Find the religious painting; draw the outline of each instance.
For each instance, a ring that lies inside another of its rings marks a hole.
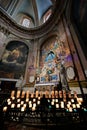
[[[45,77],[49,75],[51,77],[51,81],[58,81],[60,80],[59,76],[61,63],[62,65],[63,63],[66,68],[67,68],[67,67],[72,65],[73,64],[72,59],[69,48],[67,44],[68,43],[63,41],[59,39],[54,38],[56,39],[54,39],[51,41],[50,41],[42,46],[41,48],[41,52],[40,54],[42,55],[40,55],[42,60],[40,60],[40,65],[41,71],[40,76],[44,76]]]
[[[25,71],[27,58],[28,54],[28,46],[27,48],[26,44],[23,43],[18,41],[11,41],[11,42],[7,44],[5,51],[0,62],[0,78],[17,78],[17,79],[22,75],[24,75]],[[10,77],[8,76],[11,75]],[[3,74],[5,75],[2,75]]]
[[[45,77],[41,77],[40,80],[40,82],[45,82],[46,81]]]
[[[57,81],[58,80],[58,76],[56,75],[51,75],[51,80],[53,81]]]

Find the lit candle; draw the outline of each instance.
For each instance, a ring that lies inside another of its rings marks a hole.
[[[15,93],[14,89],[11,93],[11,97],[13,97]]]
[[[56,104],[56,108],[59,108],[59,104]]]
[[[52,100],[51,105],[54,105],[54,102]]]
[[[12,100],[16,100],[15,99],[14,95],[12,98],[11,96]]]
[[[26,94],[26,98],[29,98],[29,91],[27,91]]]
[[[17,99],[17,102],[20,102],[20,99]]]
[[[74,101],[74,99],[71,99],[72,104]]]
[[[38,99],[39,100],[42,98],[39,96]]]
[[[21,105],[25,104],[24,103],[24,101],[21,101]]]
[[[71,107],[76,108],[76,105],[74,104],[71,105],[73,106]]]
[[[36,107],[36,103],[35,104],[34,102],[33,107]]]
[[[32,104],[29,104],[29,108],[33,107],[32,106]]]
[[[11,108],[14,108],[15,106],[15,104],[11,104]]]
[[[83,99],[81,98],[77,98],[77,102],[81,105],[83,101]]]
[[[58,102],[58,99],[56,99],[56,102]]]
[[[31,98],[35,97],[34,96],[33,92],[31,95]]]
[[[32,107],[32,111],[35,111],[36,108],[34,107]]]
[[[67,104],[67,108],[70,108],[70,104]]]
[[[72,112],[72,108],[70,106],[69,111]]]
[[[62,98],[63,97],[62,92],[63,91],[59,91],[59,97]]]
[[[3,111],[6,112],[7,110],[7,106],[5,106],[4,108],[3,106]]]
[[[38,92],[37,90],[36,92],[36,98],[37,98],[39,93]]]
[[[11,99],[7,99],[7,102],[11,101],[9,100]]]
[[[80,108],[80,104],[76,104],[77,108]]]
[[[40,101],[37,101],[38,106],[40,103]]]
[[[25,109],[27,105],[25,104],[23,106]]]
[[[54,92],[55,91],[51,91],[52,98],[54,98],[54,94],[55,96]]]
[[[29,101],[29,104],[32,104],[32,101]]]
[[[21,104],[17,104],[17,108],[20,108]]]
[[[21,97],[20,96],[21,91],[19,89],[17,92],[17,98]]]
[[[71,102],[69,100],[68,103],[69,104],[71,105]]]
[[[65,102],[61,101],[61,108],[64,108],[64,103]]]
[[[34,98],[33,101],[34,102],[37,100]]]
[[[21,107],[21,110],[22,112],[26,110],[25,109],[24,107]]]
[[[25,95],[25,91],[22,91],[21,99],[22,97],[23,99]]]
[[[10,102],[9,100],[8,105],[11,105],[11,101]]]
[[[58,91],[55,91],[55,97],[58,98]]]
[[[29,100],[29,98],[26,98],[26,102],[30,101]]]

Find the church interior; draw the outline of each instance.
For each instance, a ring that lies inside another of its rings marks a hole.
[[[0,0],[0,129],[3,130],[51,130],[60,128],[65,129],[75,129],[82,128],[87,129],[87,28],[87,0],[4,0],[6,1]]]

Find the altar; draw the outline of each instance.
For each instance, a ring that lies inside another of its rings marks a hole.
[[[47,90],[50,91],[54,89],[54,88],[58,86],[59,83],[57,82],[46,82],[42,83],[36,83],[34,86],[34,90],[43,91]]]

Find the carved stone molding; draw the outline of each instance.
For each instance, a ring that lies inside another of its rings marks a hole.
[[[5,28],[0,25],[0,32],[4,33],[7,37],[10,33],[10,31],[9,30]]]

